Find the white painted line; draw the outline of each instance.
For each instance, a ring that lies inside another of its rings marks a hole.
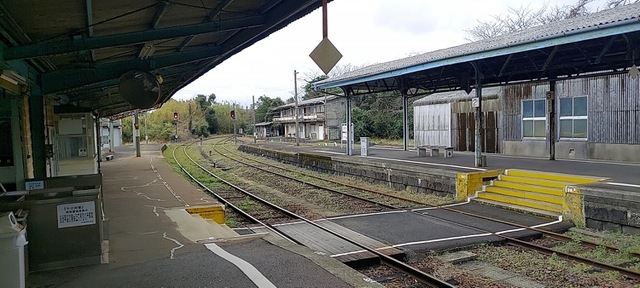
[[[170,255],[170,259],[174,259],[174,254],[176,250],[181,248],[185,246],[184,245],[178,241],[174,239],[167,236],[165,235],[168,233],[164,232],[163,234],[163,238],[167,239],[174,242],[177,246],[172,249],[171,248]]]
[[[344,155],[347,153],[341,152],[326,151],[322,150],[313,150],[313,152],[323,153],[332,154],[340,155]]]
[[[530,226],[530,228],[537,228],[555,224],[562,222],[563,218],[561,214],[559,217],[558,215],[558,220],[546,223]],[[522,231],[528,229],[526,228],[516,228],[518,229],[514,229],[497,232],[494,234],[498,234],[497,235],[509,233]]]
[[[182,196],[177,195],[175,192],[162,177],[155,167],[152,163],[153,158],[151,156],[150,161],[150,165],[152,169],[156,174],[157,178],[161,180],[166,189],[180,202],[184,205],[184,206],[189,207],[189,204],[186,203],[181,197]]]
[[[602,183],[611,185],[620,186],[636,188],[640,188],[640,185],[624,183],[610,182],[604,182]]]
[[[125,192],[132,188],[138,188],[147,187],[153,184],[158,181],[158,179],[154,179],[154,180],[148,183],[142,185],[132,186],[123,186],[121,187],[121,191]]]
[[[447,241],[466,239],[473,238],[484,237],[526,230],[528,228],[519,228],[513,229],[500,231],[493,233],[490,232],[486,233],[474,234],[443,238],[403,243],[379,248],[376,248],[376,250],[381,250],[385,249],[402,247],[416,245],[433,243]],[[557,220],[532,226],[529,226],[529,228],[537,228],[555,224],[559,223],[563,221],[563,217],[560,215]],[[367,250],[359,250],[355,251],[331,255],[331,257],[336,257],[354,254],[365,252]]]
[[[479,171],[486,171],[486,169],[480,168],[461,166],[457,165],[445,164],[438,163],[424,162],[415,161],[399,159],[387,158],[381,157],[367,156],[367,158],[382,160],[386,160],[393,161],[408,163],[425,165],[441,167],[446,167],[464,169]]]
[[[349,215],[339,216],[326,218],[326,219],[331,220],[341,219],[354,218],[368,216],[381,215],[386,214],[403,213],[409,211],[407,210],[396,210],[392,211],[376,212],[363,214]]]
[[[469,204],[472,197],[468,197],[466,201],[464,202],[455,203],[446,205],[437,206],[433,207],[421,208],[412,209],[411,212],[417,212],[427,210],[434,210],[438,209],[451,207],[460,206],[464,205]]]
[[[224,250],[216,244],[210,243],[204,245],[212,252],[233,264],[241,270],[254,284],[260,288],[276,288],[276,286],[251,264],[240,258]]]

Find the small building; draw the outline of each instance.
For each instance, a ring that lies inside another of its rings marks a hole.
[[[555,92],[551,94],[548,82],[526,83],[483,89],[483,98],[482,107],[484,120],[483,137],[485,152],[537,157],[546,157],[550,155],[549,132],[549,115],[551,99],[555,100],[555,106],[557,134],[554,138],[556,158],[575,159],[594,159],[635,162],[640,162],[640,80],[625,73],[611,75],[562,80],[556,81]],[[458,151],[474,151],[474,136],[475,114],[470,102],[475,92],[456,91],[432,94],[414,102],[414,124],[415,142],[417,146],[426,145],[452,146]]]
[[[122,123],[120,119],[116,120],[111,120],[107,118],[103,118],[100,120],[101,126],[101,138],[102,150],[113,151],[115,147],[118,147],[122,145]]]
[[[344,122],[345,116],[344,98],[336,96],[327,96],[299,101],[298,106],[299,128],[298,137],[312,140],[340,140],[340,123]],[[273,124],[280,124],[284,127],[282,136],[287,137],[295,137],[295,103],[291,103],[273,108],[273,110],[276,114],[273,119]]]
[[[279,130],[273,125],[273,122],[261,122],[255,124],[256,130],[256,137],[261,138],[273,137],[280,136]]]

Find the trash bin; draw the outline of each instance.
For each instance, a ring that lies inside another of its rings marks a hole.
[[[12,212],[0,214],[0,277],[3,287],[16,287],[25,288],[25,262],[24,247],[27,243],[25,234],[26,230],[22,225],[18,224]]]

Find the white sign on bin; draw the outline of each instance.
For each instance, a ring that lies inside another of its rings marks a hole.
[[[64,228],[80,226],[91,225],[96,223],[95,207],[94,202],[82,202],[80,203],[66,204],[58,205],[57,210],[58,228]]]
[[[45,188],[44,181],[28,181],[30,182],[25,182],[25,186],[26,190],[32,190],[43,189]]]

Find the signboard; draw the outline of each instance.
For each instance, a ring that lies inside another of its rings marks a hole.
[[[28,181],[30,182],[25,182],[25,189],[28,190],[32,190],[43,189],[45,188],[44,181]]]
[[[64,228],[82,226],[96,224],[96,220],[95,205],[93,201],[89,202],[85,202],[69,204],[63,204],[57,206],[57,216],[58,228]]]
[[[471,101],[472,107],[476,108],[480,107],[480,99],[477,97],[473,97],[472,99],[471,97]]]
[[[347,125],[346,123],[342,123],[341,128],[341,141],[347,141]],[[351,137],[351,141],[353,144],[354,140],[354,125],[352,122],[351,127],[350,135]]]

